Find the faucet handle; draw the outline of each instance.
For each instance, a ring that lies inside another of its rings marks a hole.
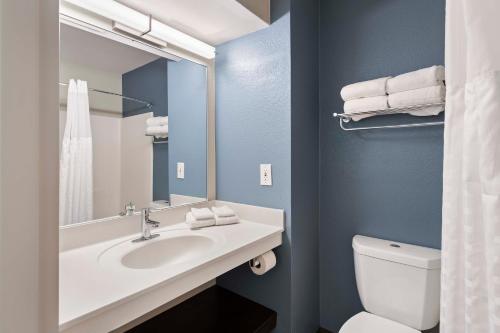
[[[146,222],[152,226],[150,227],[157,228],[158,228],[160,224],[160,222],[149,220]]]
[[[158,228],[160,224],[161,223],[153,220],[150,220],[149,218],[150,212],[150,208],[143,208],[142,211],[142,213],[144,217],[145,223],[149,225],[154,228]]]

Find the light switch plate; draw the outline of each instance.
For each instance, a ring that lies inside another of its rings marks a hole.
[[[271,164],[260,164],[260,185],[265,186],[272,186],[272,169]]]
[[[185,170],[183,162],[178,162],[177,165],[177,178],[180,179],[184,179]]]

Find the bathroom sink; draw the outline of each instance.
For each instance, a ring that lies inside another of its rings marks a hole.
[[[196,235],[186,235],[177,237],[162,239],[164,240],[153,241],[133,250],[124,256],[121,261],[124,266],[134,269],[150,269],[165,265],[177,264],[195,258],[214,245],[214,241],[207,237]]]
[[[102,265],[110,267],[114,267],[119,266],[130,269],[153,269],[165,266],[170,266],[180,264],[204,256],[207,252],[215,247],[217,240],[206,235],[181,233],[180,234],[160,233],[160,237],[139,243],[132,243],[131,241],[123,242],[108,249],[99,256],[99,260]]]

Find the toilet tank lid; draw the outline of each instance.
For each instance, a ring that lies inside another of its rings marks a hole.
[[[353,248],[356,253],[376,258],[426,269],[441,269],[441,251],[436,249],[419,246],[386,240],[379,239],[358,235],[353,237]]]

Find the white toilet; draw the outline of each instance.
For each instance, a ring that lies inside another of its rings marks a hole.
[[[367,237],[356,235],[353,239],[354,258],[357,287],[363,305],[367,312],[362,312],[350,318],[342,327],[339,333],[418,333],[422,330],[431,329],[439,323],[441,257],[439,250]]]

